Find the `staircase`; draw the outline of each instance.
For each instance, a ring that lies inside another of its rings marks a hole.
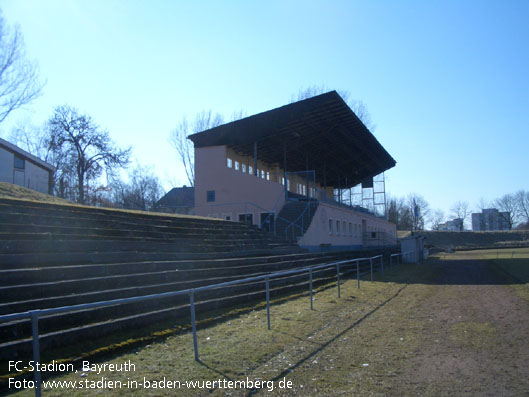
[[[308,254],[294,244],[253,227],[239,223],[196,217],[154,214],[68,205],[52,204],[0,198],[0,315],[19,312],[180,290],[219,283],[268,273],[320,264],[347,257],[350,253]],[[188,296],[179,296],[135,303],[92,308],[39,317],[41,352],[85,340],[90,340],[123,330],[136,329],[167,319],[187,321],[189,314]],[[256,282],[199,292],[196,297],[197,313],[223,308],[264,298],[264,283]],[[28,319],[0,323],[0,361],[29,358],[31,354],[31,324]],[[299,283],[307,283],[307,274],[275,278],[271,284],[271,296],[288,293]],[[307,214],[305,230],[311,222]]]
[[[318,206],[318,201],[288,201],[283,207],[278,215],[276,227],[277,236],[282,237],[291,241],[296,242],[297,238],[303,236],[308,229]]]

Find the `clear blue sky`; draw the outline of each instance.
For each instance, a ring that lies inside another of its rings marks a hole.
[[[397,197],[413,192],[422,194],[432,207],[447,211],[456,200],[467,200],[474,208],[480,198],[489,200],[520,189],[529,190],[529,1],[274,1],[164,1],[96,0],[84,1],[0,0],[4,18],[10,24],[18,23],[25,38],[27,56],[39,62],[41,78],[48,80],[43,95],[26,109],[12,114],[0,127],[0,136],[7,137],[13,124],[25,118],[38,125],[50,117],[55,106],[67,103],[92,116],[120,146],[132,145],[139,163],[153,166],[167,188],[174,182],[185,183],[185,177],[167,137],[184,115],[190,117],[207,108],[229,117],[241,109],[249,115],[286,104],[302,88],[314,85],[349,91],[351,98],[364,101],[376,126],[375,135],[397,162],[396,167],[386,173],[386,189]]]

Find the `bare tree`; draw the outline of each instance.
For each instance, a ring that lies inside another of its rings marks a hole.
[[[77,201],[84,204],[86,200],[85,193],[89,181],[100,177],[103,173],[110,174],[117,168],[128,166],[131,148],[123,150],[117,148],[109,136],[108,132],[100,129],[95,123],[90,116],[80,114],[76,109],[69,106],[61,106],[56,108],[52,117],[48,122],[49,144],[52,151],[56,153],[64,153],[65,157],[62,163],[62,167],[75,170],[74,176],[77,188]],[[71,178],[72,174],[67,174]]]
[[[477,207],[480,211],[482,211],[491,207],[491,203],[490,203],[487,201],[482,197],[481,197],[478,202]]]
[[[457,219],[461,219],[461,223],[460,221],[459,226],[460,231],[464,230],[464,225],[466,221],[470,214],[470,206],[468,202],[464,201],[456,201],[451,208],[451,212],[453,217]]]
[[[111,185],[111,191],[112,197],[110,201],[112,205],[122,208],[141,210],[147,211],[154,210],[158,201],[163,194],[163,189],[158,177],[154,175],[151,167],[143,167],[137,164],[133,171],[129,175],[129,182],[127,183],[119,179],[115,180]]]
[[[412,230],[424,230],[425,226],[429,219],[430,213],[430,208],[428,202],[420,195],[416,193],[410,193],[407,198],[407,205],[411,212],[412,224]]]
[[[500,216],[508,223],[510,231],[512,230],[520,215],[520,211],[519,204],[514,194],[507,194],[497,199],[494,202],[495,207],[500,211]]]
[[[43,85],[38,78],[38,69],[36,64],[26,59],[23,38],[18,26],[11,28],[8,26],[0,13],[0,123],[4,121],[11,112],[31,102],[41,94]]]
[[[445,218],[444,212],[441,210],[435,210],[432,216],[431,223],[432,230],[438,231],[440,228],[440,224],[444,222]]]
[[[223,123],[223,118],[219,113],[214,114],[213,114],[211,110],[198,113],[192,123],[188,123],[187,118],[184,117],[178,126],[170,132],[169,142],[176,150],[183,166],[190,186],[194,186],[194,150],[193,143],[186,138],[192,134],[216,127]],[[236,113],[233,117],[237,117]]]
[[[518,206],[520,214],[520,217],[523,218],[525,223],[529,224],[529,191],[519,190],[515,195],[516,201],[518,202]]]

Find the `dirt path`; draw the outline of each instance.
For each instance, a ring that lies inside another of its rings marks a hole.
[[[416,388],[417,392],[435,395],[443,394],[472,395],[529,395],[529,305],[512,291],[484,261],[446,261],[436,269],[435,282],[439,283],[429,286],[433,294],[424,301],[416,314],[427,326],[424,333],[423,349],[411,362],[410,371],[405,375]]]
[[[313,340],[329,341],[287,373],[295,387],[286,394],[299,395],[428,395],[529,396],[529,302],[515,293],[507,280],[482,260],[445,260],[424,266],[431,267],[424,278],[401,288],[394,297],[376,309],[361,322],[348,324],[345,318],[323,329]],[[309,345],[301,343],[296,349],[310,349]]]

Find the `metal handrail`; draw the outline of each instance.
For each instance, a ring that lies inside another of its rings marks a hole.
[[[117,299],[45,309],[38,309],[25,312],[0,315],[0,322],[3,322],[27,318],[31,319],[32,329],[33,362],[40,362],[40,350],[38,326],[38,320],[40,316],[98,307],[104,307],[119,304],[129,303],[176,296],[183,295],[189,295],[190,303],[190,311],[193,336],[195,359],[199,361],[197,336],[196,331],[195,301],[194,297],[195,293],[212,289],[262,280],[265,280],[267,307],[267,319],[268,329],[271,329],[270,312],[269,284],[271,279],[278,277],[292,275],[307,272],[309,272],[310,282],[310,287],[311,309],[313,308],[312,297],[313,293],[312,282],[312,275],[314,271],[327,268],[336,267],[337,271],[338,289],[338,297],[340,297],[340,275],[341,271],[340,267],[354,264],[356,261],[356,267],[358,287],[360,289],[360,262],[369,260],[370,264],[371,282],[373,279],[373,260],[380,258],[381,266],[383,273],[383,255],[366,258],[358,258],[334,262],[285,271],[256,276],[215,284],[182,290],[134,297]],[[38,368],[34,372],[35,396],[41,397],[41,377]]]

